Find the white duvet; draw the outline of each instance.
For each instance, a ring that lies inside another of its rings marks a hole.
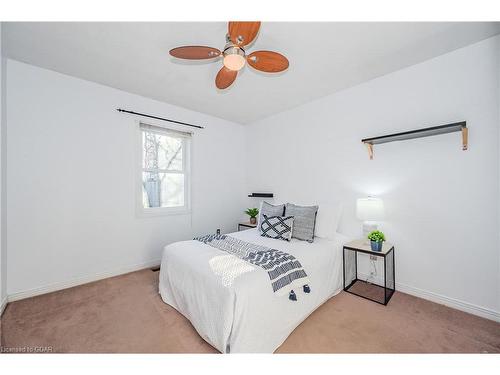
[[[250,352],[273,353],[297,326],[319,306],[342,289],[342,245],[346,238],[339,234],[332,240],[317,238],[311,243],[294,239],[290,242],[262,237],[256,228],[229,234],[235,238],[284,251],[293,255],[300,261],[309,277],[311,291],[308,295],[300,289],[295,289],[298,301],[290,301],[287,296],[278,296],[273,293],[268,275],[264,270],[232,255],[198,241],[186,241],[174,243],[165,247],[162,258],[159,282],[159,290],[163,301],[172,306],[189,319],[199,334],[209,343],[223,353]]]

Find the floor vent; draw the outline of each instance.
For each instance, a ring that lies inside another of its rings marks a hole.
[[[152,267],[150,270],[153,272],[158,272],[160,270],[160,266],[156,266],[158,267]]]

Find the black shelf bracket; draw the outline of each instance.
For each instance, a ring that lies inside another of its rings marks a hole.
[[[418,138],[431,136],[455,132],[462,132],[462,150],[468,150],[468,129],[465,120],[461,122],[458,122],[449,124],[425,128],[387,135],[362,139],[362,141],[367,147],[370,160],[373,160],[373,145]]]

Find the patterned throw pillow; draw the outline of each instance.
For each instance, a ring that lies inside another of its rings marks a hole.
[[[285,214],[289,215],[294,217],[294,225],[292,237],[300,240],[304,240],[309,242],[313,242],[315,229],[316,216],[319,206],[300,206],[289,203],[286,203]]]
[[[285,217],[281,216],[270,216],[264,215],[261,223],[260,228],[262,232],[261,236],[288,241],[291,239],[294,219],[294,217],[292,216]]]

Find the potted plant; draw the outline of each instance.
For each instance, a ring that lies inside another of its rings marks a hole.
[[[385,237],[383,232],[376,230],[369,233],[368,238],[370,240],[371,246],[372,251],[376,251],[378,252],[382,250],[382,245],[385,240]]]
[[[259,212],[258,208],[248,208],[245,212],[246,214],[250,216],[250,223],[252,224],[256,224],[257,220],[256,218],[259,213]]]

